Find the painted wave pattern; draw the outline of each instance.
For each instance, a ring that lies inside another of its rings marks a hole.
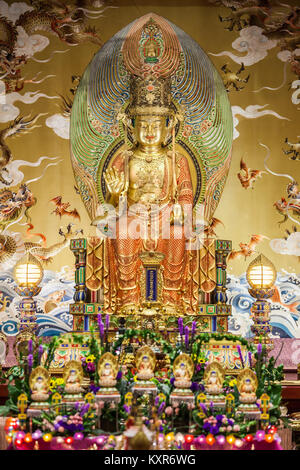
[[[42,289],[39,295],[35,297],[37,304],[37,313],[38,335],[51,336],[72,331],[72,315],[69,314],[69,305],[73,302],[74,286],[74,282],[65,278],[63,271],[59,272],[55,272],[46,270],[41,285]],[[0,292],[2,295],[0,298],[0,305],[4,300],[6,305],[0,312],[0,331],[9,336],[13,336],[17,334],[20,320],[20,312],[18,307],[21,297],[17,296],[14,290],[16,285],[11,272],[1,272],[0,277]],[[53,299],[51,311],[46,312],[46,306],[56,294],[61,297],[57,305]]]
[[[42,289],[40,294],[36,297],[37,307],[38,335],[51,336],[72,331],[72,317],[69,313],[69,305],[73,302],[74,282],[66,277],[64,271],[56,272],[46,270],[41,285]],[[273,328],[273,337],[300,338],[300,275],[280,272],[277,276],[276,286],[279,291],[275,302],[271,300],[271,309],[270,322]],[[239,277],[229,275],[227,281],[227,289],[228,303],[232,305],[232,315],[229,319],[229,332],[248,338],[252,336],[251,329],[252,322],[250,309],[254,300],[249,293],[245,273]],[[0,312],[0,331],[9,336],[17,335],[20,316],[18,305],[21,298],[17,296],[14,290],[16,285],[11,272],[1,272],[0,277],[0,304],[2,308]],[[57,307],[54,301],[52,304],[52,309],[46,313],[46,303],[56,295],[60,296]]]
[[[291,274],[286,272],[284,273],[278,273],[276,283],[277,292],[276,301],[270,300],[271,308],[270,319],[270,323],[272,327],[272,336],[284,338],[300,338],[300,275]],[[227,289],[228,303],[232,305],[232,315],[229,319],[229,332],[240,335],[247,338],[252,336],[251,329],[252,322],[250,308],[254,301],[248,291],[248,285],[245,274],[238,277],[229,274],[227,283],[228,291]]]

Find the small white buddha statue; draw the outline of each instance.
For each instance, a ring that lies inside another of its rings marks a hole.
[[[182,388],[182,389],[191,387],[191,382],[187,368],[185,362],[180,362],[180,363],[177,367],[174,372],[175,381],[174,382],[174,386],[177,388]]]
[[[66,380],[65,391],[68,394],[77,394],[82,392],[83,390],[81,386],[81,384],[78,370],[75,367],[74,369],[70,369],[68,376]]]
[[[116,377],[115,379],[113,368],[111,363],[110,362],[106,362],[102,368],[101,373],[99,379],[99,383],[101,387],[114,387],[116,384]]]
[[[208,395],[218,395],[222,393],[223,391],[222,385],[219,377],[216,371],[215,370],[211,370],[208,379],[206,383],[205,389]]]
[[[255,389],[250,378],[249,377],[245,377],[242,384],[240,388],[240,402],[244,404],[251,404],[255,403],[257,399],[255,391]]]
[[[32,388],[31,398],[33,402],[43,402],[47,401],[49,397],[48,390],[47,382],[44,376],[40,375],[38,375],[35,379]]]
[[[154,377],[154,373],[153,370],[149,356],[145,355],[142,358],[142,359],[139,366],[137,376],[138,380],[148,381]]]

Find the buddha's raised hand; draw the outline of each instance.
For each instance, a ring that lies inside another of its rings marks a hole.
[[[116,195],[114,196],[120,195],[124,188],[124,184],[125,180],[124,176],[124,172],[120,172],[120,171],[113,167],[109,168],[104,174],[104,178],[109,192],[112,195]]]

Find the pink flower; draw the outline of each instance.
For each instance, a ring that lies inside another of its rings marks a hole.
[[[172,415],[173,411],[173,408],[170,406],[168,406],[165,410],[166,415],[168,416]]]
[[[229,427],[228,425],[226,429],[229,433],[232,429],[232,426],[229,425]]]
[[[65,429],[63,428],[65,427],[59,426],[58,428],[58,432],[63,433]]]
[[[236,432],[240,431],[240,426],[236,424],[233,426],[233,431]]]

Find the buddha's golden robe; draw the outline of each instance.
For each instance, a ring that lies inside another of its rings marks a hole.
[[[138,306],[141,301],[140,286],[139,281],[142,267],[142,263],[139,256],[141,252],[152,251],[165,254],[161,264],[163,269],[162,304],[180,307],[184,305],[187,312],[192,312],[197,302],[197,286],[193,279],[195,267],[194,253],[189,250],[189,242],[185,237],[183,224],[171,224],[168,216],[174,203],[173,196],[172,158],[171,151],[159,158],[149,161],[135,157],[131,151],[126,171],[129,182],[127,193],[127,200],[128,210],[126,227],[139,227],[144,227],[144,232],[140,231],[140,235],[133,239],[132,233],[126,234],[122,229],[125,215],[120,216],[116,225],[116,238],[107,239],[107,244],[105,296],[105,308],[110,312],[131,305]],[[188,205],[192,208],[193,198],[191,177],[187,159],[182,155],[176,154],[176,171],[177,203],[181,205]],[[152,212],[151,227],[147,224],[145,216],[137,213],[131,214],[131,210],[135,204],[152,205],[156,203],[160,210]],[[124,158],[123,154],[119,154],[112,165],[121,172],[125,171]],[[169,231],[170,236],[164,238],[163,226]],[[156,235],[153,235],[153,227],[157,228]]]

